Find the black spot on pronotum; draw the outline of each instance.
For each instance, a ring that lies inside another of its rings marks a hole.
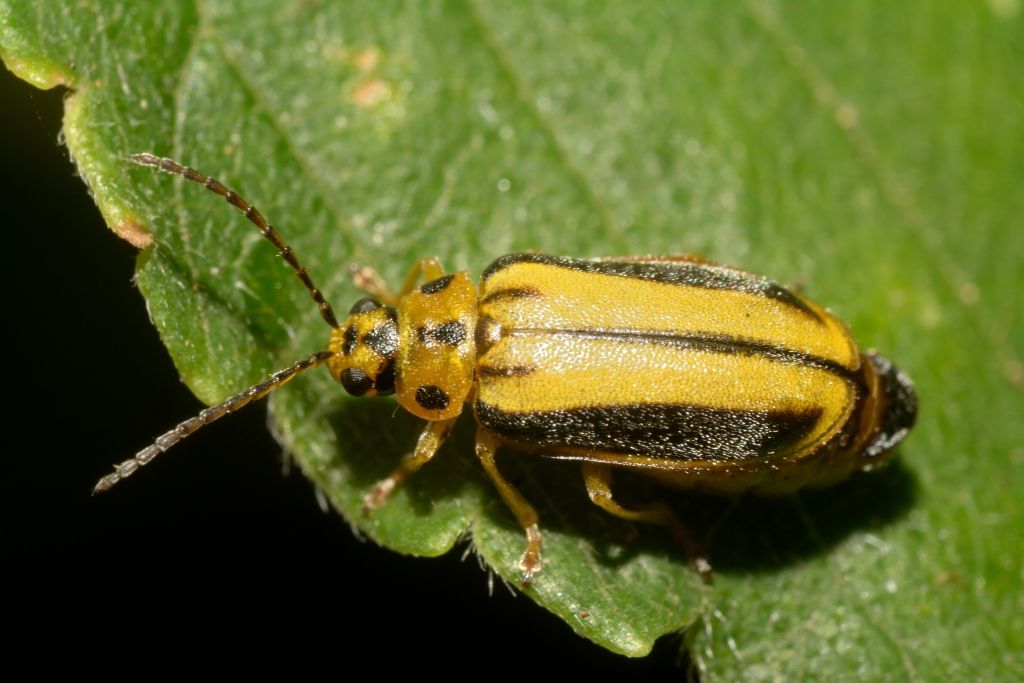
[[[350,315],[366,313],[381,307],[381,303],[370,297],[364,297],[354,303],[349,312]]]
[[[341,372],[340,379],[341,383],[348,393],[354,396],[362,396],[368,392],[374,385],[373,379],[364,371],[358,368],[348,368]]]
[[[420,288],[421,293],[430,295],[437,294],[444,291],[454,279],[454,275],[446,275],[442,277],[423,284]]]
[[[418,342],[427,346],[442,345],[456,348],[464,342],[468,335],[465,325],[457,320],[451,320],[433,328],[422,326],[415,328]]]
[[[345,330],[343,334],[343,342],[341,346],[342,355],[348,356],[355,350],[357,343],[358,331],[354,325],[349,325]]]
[[[416,402],[422,407],[429,410],[440,410],[445,409],[449,405],[450,399],[448,395],[439,387],[432,385],[421,385],[417,390],[415,396]]]
[[[460,321],[452,320],[442,324],[431,331],[431,337],[436,341],[442,344],[452,347],[457,347],[464,342],[468,334],[465,327]]]

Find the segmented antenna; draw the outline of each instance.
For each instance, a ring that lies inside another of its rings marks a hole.
[[[330,351],[321,351],[273,374],[267,379],[227,399],[218,405],[207,408],[158,437],[151,445],[138,452],[134,457],[115,466],[115,471],[99,480],[93,490],[94,494],[108,490],[154,460],[158,456],[201,428],[261,398],[303,372],[319,365],[333,355]],[[167,158],[161,158],[149,153],[130,155],[132,162],[184,177],[220,196],[237,209],[260,230],[261,234],[274,245],[278,252],[293,270],[318,306],[321,316],[332,329],[338,329],[338,323],[333,309],[313,282],[308,270],[300,264],[293,251],[256,208],[235,192],[215,179]]]
[[[226,187],[213,177],[205,175],[191,168],[180,164],[168,158],[162,158],[150,153],[131,154],[129,159],[140,165],[156,168],[165,172],[181,176],[188,180],[203,186],[207,189],[222,197],[230,204],[238,209],[247,219],[258,227],[262,235],[274,245],[278,252],[295,272],[318,306],[321,315],[327,324],[334,328],[339,327],[334,311],[321,292],[314,284],[307,269],[299,263],[291,248],[283,240],[277,231],[269,224],[258,210],[237,193]]]
[[[94,494],[104,492],[133,474],[141,467],[150,463],[159,455],[168,450],[199,429],[261,398],[299,374],[320,364],[334,354],[328,351],[321,351],[306,359],[300,361],[287,368],[274,373],[266,380],[230,397],[220,404],[204,409],[196,416],[186,420],[157,438],[154,443],[139,452],[133,457],[115,466],[115,471],[99,480],[93,490]]]

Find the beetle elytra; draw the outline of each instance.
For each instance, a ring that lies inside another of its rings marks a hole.
[[[98,482],[95,491],[105,491],[198,429],[258,399],[302,372],[322,364],[354,396],[396,394],[399,405],[427,422],[413,452],[363,498],[366,513],[384,504],[393,490],[434,456],[467,404],[477,419],[476,457],[527,535],[521,566],[525,583],[541,568],[541,533],[536,511],[498,469],[495,454],[502,445],[537,456],[580,462],[587,494],[594,503],[618,518],[667,525],[706,576],[708,568],[670,508],[660,503],[624,505],[611,494],[612,471],[626,468],[675,488],[777,494],[836,483],[854,472],[883,464],[916,421],[917,399],[910,379],[880,354],[861,351],[844,325],[817,304],[761,276],[693,256],[576,259],[529,253],[503,256],[484,269],[478,288],[466,272],[446,273],[436,258],[415,263],[399,292],[392,292],[371,268],[356,270],[356,283],[370,295],[356,302],[342,323],[293,252],[252,205],[214,179],[168,159],[138,153],[133,161],[184,177],[224,197],[260,229],[302,281],[331,330],[327,347],[175,427]]]

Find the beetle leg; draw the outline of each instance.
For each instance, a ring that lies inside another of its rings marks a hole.
[[[445,274],[444,269],[440,261],[437,257],[427,257],[419,260],[409,271],[398,294],[399,299],[403,297],[414,290],[422,274],[423,282],[429,282],[441,277]]]
[[[361,266],[354,264],[349,264],[349,271],[356,288],[372,297],[385,305],[395,307],[399,298],[392,292],[378,272],[370,266]]]
[[[385,281],[376,270],[370,266],[360,266],[353,264],[349,266],[354,285],[360,290],[373,297],[383,304],[396,308],[401,298],[415,289],[421,275],[424,281],[428,282],[444,275],[444,269],[439,259],[435,257],[427,257],[420,260],[412,266],[406,276],[401,289],[396,293],[391,291]]]
[[[429,421],[418,439],[414,452],[406,456],[395,471],[391,475],[377,483],[370,492],[363,497],[363,512],[368,515],[385,503],[395,488],[426,463],[431,460],[451,431],[457,418],[447,420]]]
[[[541,537],[538,524],[538,517],[535,510],[515,487],[504,478],[498,470],[495,461],[495,454],[499,444],[489,432],[483,429],[477,429],[475,452],[485,471],[524,530],[527,538],[527,547],[520,564],[523,574],[523,586],[529,585],[533,575],[541,570]]]
[[[592,502],[611,514],[627,520],[647,522],[667,526],[675,538],[684,548],[693,564],[706,582],[711,579],[711,566],[690,536],[682,523],[667,505],[659,503],[626,507],[616,502],[613,498],[611,489],[612,469],[610,465],[583,461],[581,468],[586,488]]]

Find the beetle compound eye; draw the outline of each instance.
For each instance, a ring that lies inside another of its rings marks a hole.
[[[376,300],[370,297],[364,297],[354,303],[349,312],[350,315],[360,314],[369,312],[381,307],[383,305]]]
[[[374,385],[373,379],[364,371],[358,368],[348,368],[341,372],[340,379],[341,383],[348,393],[354,396],[364,396]]]

